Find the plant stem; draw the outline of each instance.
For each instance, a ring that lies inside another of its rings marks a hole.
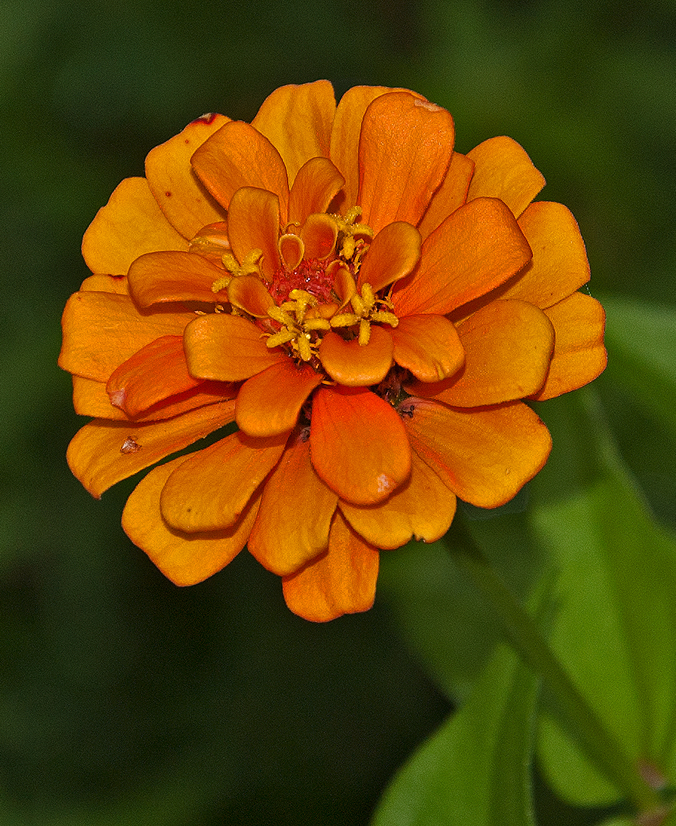
[[[662,800],[657,791],[641,776],[638,766],[629,758],[620,744],[606,728],[573,683],[540,633],[535,623],[500,577],[466,530],[456,525],[450,534],[448,546],[456,562],[467,573],[497,616],[508,640],[529,667],[542,679],[576,733],[585,751],[603,773],[621,789],[640,815],[662,810]]]

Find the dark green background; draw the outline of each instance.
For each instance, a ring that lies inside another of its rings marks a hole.
[[[355,83],[411,87],[454,113],[459,151],[500,133],[520,141],[550,182],[541,197],[565,202],[578,217],[592,263],[592,291],[676,305],[676,61],[676,8],[670,0],[636,3],[593,0],[417,2],[409,0],[217,3],[0,0],[1,239],[2,243],[0,581],[0,823],[10,826],[285,824],[364,824],[392,772],[450,708],[400,634],[391,578],[407,575],[400,566],[386,571],[374,611],[319,627],[305,622],[286,611],[278,580],[243,554],[227,569],[203,585],[181,591],[166,581],[120,531],[119,514],[134,481],[121,484],[97,503],[70,477],[64,449],[80,423],[70,408],[70,378],[56,369],[62,306],[87,273],[78,251],[83,231],[122,177],[142,174],[145,154],[203,112],[216,111],[249,121],[266,95],[279,85],[329,78],[340,94]],[[673,444],[612,381],[612,367],[598,383],[626,458],[663,523],[675,527]]]

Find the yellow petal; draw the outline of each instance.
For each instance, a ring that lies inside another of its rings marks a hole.
[[[312,390],[321,383],[323,376],[308,365],[296,366],[292,359],[286,358],[254,376],[243,384],[237,397],[236,418],[239,428],[252,436],[271,436],[289,431],[295,426],[302,407]]]
[[[545,185],[545,179],[535,167],[524,149],[515,141],[509,137],[501,136],[484,141],[466,155],[475,163],[474,174],[470,183],[467,199],[472,200],[478,197],[490,197],[502,199],[518,218]]]
[[[360,184],[358,202],[363,211],[362,220],[376,232],[394,221],[405,221],[416,226],[426,210],[433,194],[441,183],[448,167],[453,149],[454,131],[452,118],[446,110],[405,92],[394,92],[375,99],[369,106],[363,118],[359,147]]]
[[[212,314],[198,317],[186,328],[184,336],[184,346],[190,374],[198,378],[229,382],[247,379],[279,361],[288,358],[277,349],[267,349],[260,329],[244,318],[227,314]]]
[[[222,207],[213,199],[195,176],[190,163],[191,156],[211,135],[231,119],[219,114],[210,114],[199,118],[189,124],[182,132],[150,151],[145,162],[146,175],[151,192],[170,223],[186,238],[190,240],[206,225],[224,220],[225,213]]]
[[[126,275],[130,265],[139,256],[145,253],[166,250],[187,250],[188,242],[168,222],[153,196],[145,178],[127,178],[121,182],[113,192],[107,204],[100,209],[85,233],[82,244],[82,254],[90,270],[95,273],[114,275]]]
[[[316,622],[329,621],[345,614],[362,612],[370,609],[374,601],[379,562],[379,555],[377,550],[363,541],[345,521],[340,512],[336,512],[331,529],[328,551],[310,562],[299,571],[283,579],[283,592],[286,603],[290,610],[308,620]]]
[[[317,477],[310,460],[310,445],[306,438],[298,435],[291,438],[280,461],[266,482],[259,512],[248,542],[249,552],[267,569],[279,575],[290,574],[327,549],[331,521],[339,497]]]
[[[370,284],[375,293],[411,273],[419,261],[421,252],[421,236],[417,229],[408,223],[399,221],[387,225],[375,236],[361,265],[358,278],[359,289],[366,283]]]
[[[393,346],[392,337],[388,331],[375,325],[371,325],[369,343],[361,346],[357,339],[347,341],[333,331],[326,332],[319,347],[319,357],[326,372],[339,384],[352,387],[363,387],[377,384],[383,380],[393,363]]]
[[[531,259],[531,250],[513,215],[503,203],[495,199],[483,198],[469,202],[450,215],[423,243],[420,263],[413,275],[396,284],[392,298],[397,316],[425,313],[446,314],[469,301],[485,294],[501,284],[520,270]]]
[[[386,500],[380,504],[369,506],[356,506],[343,501],[339,503],[341,511],[354,530],[368,542],[382,549],[392,549],[400,547],[412,539],[428,542],[439,540],[448,530],[454,517],[456,506],[456,497],[433,470],[412,451],[411,477]]]
[[[162,518],[160,510],[160,495],[166,481],[173,471],[185,461],[187,457],[182,456],[151,471],[137,486],[128,499],[122,517],[122,526],[131,541],[143,550],[162,573],[176,585],[189,586],[202,581],[224,568],[242,549],[245,545],[258,509],[259,498],[252,499],[237,522],[229,528],[221,531],[188,534],[169,528]]]
[[[190,160],[200,180],[223,208],[228,209],[233,194],[242,187],[253,187],[266,190],[279,196],[283,224],[287,221],[289,188],[285,166],[277,150],[267,139],[251,125],[240,121],[231,121],[223,126],[198,148]]]
[[[316,82],[300,85],[289,85],[278,88],[264,101],[251,124],[277,148],[286,166],[289,180],[293,182],[299,169],[310,159],[319,156],[328,157],[331,129],[336,107],[332,84],[324,79]]]
[[[587,295],[576,293],[544,311],[555,328],[555,344],[554,353],[546,382],[538,393],[533,394],[532,398],[541,401],[554,397],[586,385],[603,372],[607,362],[607,355],[603,342],[605,319],[605,312],[599,302]]]
[[[382,501],[406,480],[410,474],[411,457],[409,445],[401,418],[387,402],[367,389],[336,386],[317,389],[314,393],[311,426],[311,453],[313,465],[321,479],[343,499],[356,504],[372,504]]]
[[[151,253],[141,256],[134,261],[129,270],[129,291],[136,305],[141,308],[146,308],[158,303],[191,301],[212,303],[225,302],[228,297],[223,293],[214,293],[212,289],[213,283],[223,276],[223,271],[199,255],[186,252],[170,251]]]
[[[421,382],[438,382],[455,374],[463,365],[465,354],[455,327],[445,316],[428,314],[403,317],[398,326],[391,331],[394,346],[393,357],[398,364],[407,369]]]
[[[544,466],[551,448],[551,438],[545,425],[531,409],[520,401],[492,407],[475,409],[456,409],[430,401],[411,397],[401,407],[410,413],[405,419],[407,432],[413,449],[439,476],[450,489],[461,499],[483,508],[492,508],[505,504]]]
[[[159,461],[167,456],[184,448],[234,420],[235,401],[230,400],[221,403],[208,405],[168,420],[159,422],[139,423],[96,420],[82,427],[71,441],[67,453],[67,460],[72,472],[88,491],[97,498],[112,485]]]
[[[139,312],[128,295],[87,291],[75,293],[69,299],[62,318],[63,338],[59,366],[69,372],[99,381],[107,381],[113,371],[140,349],[163,335],[180,335],[195,315],[188,312],[161,312],[157,313]]]
[[[265,439],[255,439],[238,431],[202,450],[194,453],[171,474],[163,488],[160,501],[163,518],[171,528],[190,533],[227,529],[236,523],[261,483],[278,462],[286,443],[288,434]]]
[[[417,385],[408,388],[412,394],[432,398],[455,407],[474,407],[497,404],[527,397],[541,388],[548,373],[554,345],[554,328],[543,311],[526,302],[514,300],[492,302],[475,313],[457,328],[465,355],[464,368],[459,374],[437,384]]]

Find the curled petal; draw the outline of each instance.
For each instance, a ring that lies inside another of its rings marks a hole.
[[[469,186],[474,170],[474,162],[465,155],[453,151],[450,164],[445,177],[440,187],[434,194],[429,206],[418,227],[423,240],[433,231],[453,212],[466,202]]]
[[[276,349],[267,349],[260,329],[244,318],[227,314],[212,314],[198,317],[185,329],[184,344],[189,372],[196,378],[209,379],[229,382],[247,379],[268,367],[288,357]]]
[[[162,573],[176,585],[187,586],[201,582],[221,570],[243,549],[257,513],[260,496],[252,498],[237,521],[229,528],[218,531],[188,534],[170,528],[162,518],[160,510],[160,496],[166,480],[188,458],[183,456],[150,471],[137,486],[128,499],[122,515],[122,526],[131,541],[143,550]]]
[[[252,436],[272,436],[281,433],[287,433],[295,426],[303,404],[314,388],[320,384],[323,377],[309,365],[296,366],[292,359],[287,358],[269,367],[246,381],[242,386],[238,394],[236,412],[236,420],[240,429]]]
[[[100,209],[85,233],[82,244],[82,254],[91,272],[113,275],[126,275],[131,263],[139,256],[146,253],[163,250],[187,250],[189,244],[166,219],[152,194],[145,178],[125,178],[113,192],[107,204]]]
[[[411,273],[420,259],[421,249],[421,235],[411,224],[399,221],[387,225],[375,236],[363,261],[358,278],[358,287],[366,283],[370,284],[375,293]]]
[[[497,404],[527,397],[541,389],[549,370],[554,346],[554,328],[545,313],[527,302],[509,300],[492,302],[475,313],[457,328],[465,355],[465,363],[462,371],[448,380],[432,385],[418,385],[408,388],[412,394],[432,398],[455,407],[474,407]]]
[[[433,470],[412,451],[411,477],[386,500],[380,504],[368,506],[358,506],[340,501],[340,508],[344,516],[358,534],[368,542],[382,549],[392,549],[400,547],[412,539],[428,542],[439,540],[450,528],[456,509],[456,497]]]
[[[544,386],[530,398],[542,401],[582,387],[596,378],[606,368],[607,354],[603,342],[605,322],[605,314],[602,306],[593,298],[578,292],[544,311],[555,328],[555,346],[550,368]]]
[[[383,328],[372,325],[370,331],[370,339],[366,345],[360,345],[357,339],[347,341],[333,331],[326,332],[319,347],[319,357],[326,372],[339,384],[352,387],[363,387],[377,384],[384,379],[393,362],[393,344],[391,334]]]
[[[68,463],[74,475],[94,497],[99,498],[103,492],[116,483],[184,448],[234,420],[235,401],[226,401],[221,403],[208,405],[165,421],[140,423],[95,420],[82,427],[71,441],[67,454]]]
[[[274,193],[279,197],[283,224],[287,220],[289,188],[286,169],[279,153],[272,143],[251,125],[240,121],[231,121],[223,126],[201,145],[192,156],[191,163],[200,180],[223,208],[229,209],[231,199],[236,191],[242,187],[255,187]]]
[[[357,504],[373,504],[383,500],[409,477],[411,458],[410,449],[401,418],[388,403],[367,389],[336,386],[317,389],[314,394],[311,427],[311,449],[312,463],[320,478],[344,500]]]
[[[288,233],[281,236],[278,243],[279,254],[285,270],[288,272],[295,270],[299,265],[304,257],[305,249],[304,243],[298,235],[292,233]]]
[[[146,308],[159,303],[192,301],[214,303],[227,301],[225,294],[213,293],[212,284],[223,276],[223,270],[215,266],[201,256],[186,252],[174,251],[165,251],[146,254],[136,259],[131,265],[128,278],[130,295],[139,308]]]
[[[405,92],[394,92],[377,98],[370,104],[363,118],[359,147],[360,186],[358,202],[363,211],[362,220],[376,232],[394,221],[405,221],[416,226],[427,208],[433,194],[442,182],[450,161],[454,142],[454,129],[451,115],[444,109]]]
[[[231,304],[243,310],[250,315],[259,318],[266,317],[269,309],[274,302],[270,294],[259,277],[252,275],[244,275],[232,279],[228,287],[228,297]]]
[[[252,122],[253,126],[273,144],[279,152],[287,168],[289,181],[293,182],[299,170],[309,159],[321,156],[328,157],[331,128],[336,108],[332,84],[324,79],[312,83],[297,85],[289,85],[278,88],[266,98]]]
[[[329,159],[324,157],[313,157],[303,165],[296,176],[290,192],[289,205],[289,221],[302,224],[309,215],[315,213],[326,213],[331,202],[340,190],[344,183],[344,178]]]
[[[349,526],[340,512],[336,512],[331,529],[328,550],[295,573],[283,578],[283,592],[286,603],[290,610],[309,621],[325,622],[346,614],[367,611],[373,606],[379,563],[379,555],[377,550],[362,540]]]
[[[115,370],[107,382],[106,390],[113,404],[132,417],[169,398],[197,386],[200,382],[188,374],[181,336],[164,336],[145,346]]]
[[[427,314],[410,316],[400,319],[399,325],[390,332],[394,345],[393,357],[398,364],[407,369],[421,382],[439,382],[455,374],[463,365],[465,354],[455,326],[444,316]]]
[[[58,365],[68,372],[99,381],[107,381],[113,371],[141,348],[164,335],[180,335],[195,315],[188,312],[139,312],[128,295],[86,291],[73,294],[66,305],[62,319],[63,339]]]
[[[278,246],[278,237],[280,222],[279,198],[271,192],[253,187],[243,187],[234,194],[231,200],[228,216],[228,233],[233,252],[241,264],[251,250],[260,249],[263,254],[260,263],[261,270],[267,279],[271,281],[275,272],[280,266]]]
[[[501,201],[489,198],[482,198],[467,203],[449,216],[423,243],[420,263],[413,275],[396,284],[392,298],[397,316],[431,313],[443,315],[499,286],[521,269],[531,259],[531,250],[512,213]]]
[[[413,449],[439,476],[450,489],[461,499],[483,508],[493,508],[505,504],[544,466],[551,449],[551,437],[545,425],[531,409],[520,401],[492,407],[466,410],[451,408],[441,404],[411,397],[404,404],[411,415],[406,419],[406,428]]]
[[[313,213],[307,217],[299,232],[305,246],[305,255],[307,259],[316,258],[322,260],[332,253],[335,247],[337,235],[337,224],[327,215]]]
[[[545,185],[545,179],[536,168],[523,148],[515,141],[509,137],[501,136],[484,141],[466,155],[475,163],[474,175],[471,180],[467,197],[468,201],[480,197],[492,197],[501,199],[518,218]]]
[[[259,512],[248,542],[249,552],[267,569],[281,576],[291,574],[328,548],[330,524],[339,498],[318,477],[311,464],[309,442],[299,434],[291,437],[282,458],[266,482]]]
[[[163,488],[160,502],[163,518],[171,528],[189,533],[228,529],[236,523],[259,486],[277,463],[283,451],[288,434],[265,439],[255,439],[238,431],[192,455],[170,475]]]
[[[211,135],[231,120],[221,114],[211,114],[199,118],[190,123],[182,132],[150,151],[145,162],[146,175],[151,192],[169,222],[187,239],[192,239],[203,226],[224,220],[225,211],[211,196],[195,176],[190,163],[191,156]]]

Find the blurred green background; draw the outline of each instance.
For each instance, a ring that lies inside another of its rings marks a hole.
[[[0,0],[0,97],[2,270],[0,580],[0,823],[10,826],[285,824],[365,824],[386,782],[403,759],[448,713],[450,702],[428,676],[401,616],[416,610],[437,633],[455,633],[432,616],[435,602],[425,599],[425,569],[412,550],[399,552],[420,584],[418,604],[399,611],[397,579],[409,576],[406,566],[384,555],[382,584],[374,611],[318,627],[288,613],[278,581],[244,553],[222,573],[193,589],[177,590],[127,540],[118,524],[122,506],[135,481],[123,483],[96,502],[72,479],[65,462],[66,445],[81,423],[70,408],[70,377],[56,369],[62,306],[87,273],[78,251],[83,231],[122,177],[142,174],[145,154],[203,112],[216,111],[249,121],[266,95],[279,85],[329,78],[339,95],[355,83],[411,87],[454,113],[459,151],[499,133],[521,142],[550,182],[541,197],[566,203],[579,220],[592,264],[591,292],[675,307],[676,301],[676,7],[671,0],[617,3],[606,0],[409,0],[201,3],[139,1]],[[597,383],[625,458],[662,524],[676,528],[676,447],[656,417],[615,378],[611,367]],[[518,582],[523,559],[517,556],[505,573]]]

